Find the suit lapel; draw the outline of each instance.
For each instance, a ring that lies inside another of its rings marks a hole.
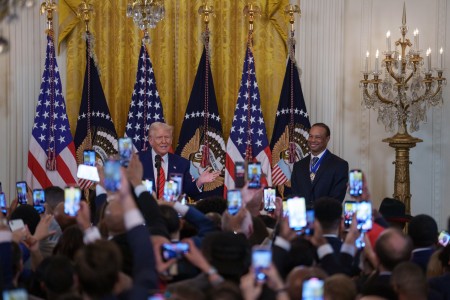
[[[312,183],[311,182],[309,168],[311,156],[310,155],[306,157],[302,162],[304,165],[301,166],[300,170],[304,171],[300,174],[303,178],[302,182],[305,182],[307,186],[305,187],[308,189],[310,189],[312,187]]]

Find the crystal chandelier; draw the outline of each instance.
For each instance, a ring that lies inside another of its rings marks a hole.
[[[156,27],[156,24],[164,18],[165,14],[164,1],[162,0],[135,0],[128,3],[126,13],[127,17],[133,18],[134,23],[138,26],[138,28],[144,32],[144,36],[143,41],[146,43],[150,43],[150,39],[148,29],[152,29]]]
[[[403,11],[402,26],[400,26],[401,38],[395,42],[395,51],[391,50],[391,39],[389,30],[386,36],[387,51],[383,52],[385,57],[382,62],[380,71],[378,49],[376,53],[374,70],[369,72],[369,52],[367,52],[364,64],[363,79],[359,82],[363,92],[363,106],[378,110],[378,121],[382,123],[387,131],[393,132],[397,125],[399,133],[407,133],[407,124],[411,132],[418,131],[420,122],[426,122],[426,113],[428,108],[442,103],[442,86],[446,84],[446,79],[442,77],[443,73],[443,49],[441,48],[438,57],[437,67],[433,69],[431,62],[431,49],[427,49],[425,59],[419,47],[419,33],[417,28],[414,32],[414,44],[405,36],[408,31],[406,24],[406,11],[404,6]],[[368,78],[373,74],[373,79]]]

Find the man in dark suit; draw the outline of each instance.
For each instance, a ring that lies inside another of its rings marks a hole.
[[[327,149],[327,145],[330,139],[330,129],[326,124],[320,123],[316,123],[311,128],[309,132],[308,145],[312,154],[295,163],[291,179],[293,195],[294,194],[305,198],[307,206],[312,207],[315,199],[325,196],[332,197],[342,202],[345,197],[347,187],[349,166],[346,161],[333,154]]]
[[[210,169],[206,169],[195,181],[190,172],[190,165],[189,161],[175,154],[169,153],[172,144],[173,136],[173,127],[165,123],[157,122],[153,122],[149,129],[149,141],[151,149],[139,153],[139,157],[144,167],[144,172],[143,179],[152,179],[155,184],[155,190],[158,198],[162,198],[159,192],[162,188],[162,182],[169,179],[170,174],[182,174],[182,192],[193,198],[198,198],[204,184],[214,181],[217,176],[219,176],[220,172],[210,172]],[[164,175],[164,181],[158,180],[158,169],[159,173]],[[154,162],[160,160],[160,167],[156,166]]]

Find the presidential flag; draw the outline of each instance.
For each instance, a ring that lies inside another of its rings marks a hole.
[[[225,189],[232,189],[235,187],[234,178],[234,166],[236,161],[261,162],[261,167],[262,173],[266,175],[267,184],[271,186],[271,153],[267,137],[264,119],[261,108],[260,97],[255,71],[255,65],[252,50],[248,44],[244,63],[240,88],[230,133],[227,144],[226,159],[225,184]]]
[[[28,185],[33,189],[54,186],[64,187],[67,185],[75,184],[77,180],[76,176],[77,168],[75,157],[75,149],[66,112],[65,100],[62,94],[62,88],[58,65],[56,59],[54,44],[53,31],[49,30],[47,37],[47,43],[45,64],[31,137],[28,158],[27,181]]]
[[[103,163],[108,157],[117,153],[117,134],[110,113],[102,87],[97,67],[95,62],[93,49],[91,49],[91,35],[88,31],[86,35],[86,68],[81,102],[75,135],[74,139],[76,148],[77,160],[79,164],[83,164],[83,151],[87,149],[92,149],[95,151],[97,160],[100,159]],[[94,183],[80,178],[79,184],[82,189],[88,188]]]
[[[190,173],[196,180],[201,173],[205,171],[208,167],[215,171],[221,171],[221,175],[217,177],[215,181],[204,185],[203,190],[202,197],[207,197],[211,195],[222,195],[223,191],[225,158],[225,143],[223,137],[221,121],[218,110],[210,64],[209,56],[207,48],[205,46],[198,68],[197,73],[186,111],[179,138],[176,150],[176,154],[190,160]]]
[[[290,179],[294,163],[306,156],[309,152],[307,141],[310,124],[304,100],[297,66],[294,60],[289,56],[286,67],[285,76],[280,96],[278,108],[276,113],[275,124],[270,146],[272,154],[272,177],[273,185],[278,187],[279,192],[282,196],[291,194],[291,184]]]
[[[128,117],[125,132],[125,136],[132,138],[133,144],[136,152],[145,151],[150,147],[148,140],[148,133],[150,125],[154,122],[165,122],[164,120],[163,109],[157,88],[152,64],[144,43],[142,42],[141,48],[138,60],[138,65],[136,79],[129,109]]]

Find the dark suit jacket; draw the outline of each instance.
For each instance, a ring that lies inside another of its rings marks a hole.
[[[431,247],[425,249],[413,252],[411,257],[411,261],[415,263],[420,266],[422,270],[426,273],[428,263],[435,249]]]
[[[344,200],[347,188],[349,167],[347,162],[327,150],[323,157],[319,168],[316,174],[313,182],[311,182],[310,175],[310,156],[308,156],[299,161],[294,164],[291,180],[293,194],[305,198],[307,206],[312,206],[315,200],[323,196],[327,196],[335,198],[341,202]]]
[[[196,198],[200,193],[192,176],[190,173],[190,162],[186,159],[177,155],[168,152],[169,161],[168,162],[168,170],[166,176],[167,179],[170,173],[174,173],[183,174],[183,193],[185,193],[192,198]],[[143,179],[152,179],[155,184],[158,177],[153,173],[154,162],[152,156],[151,147],[147,151],[139,152],[139,157],[143,165],[144,170]]]

